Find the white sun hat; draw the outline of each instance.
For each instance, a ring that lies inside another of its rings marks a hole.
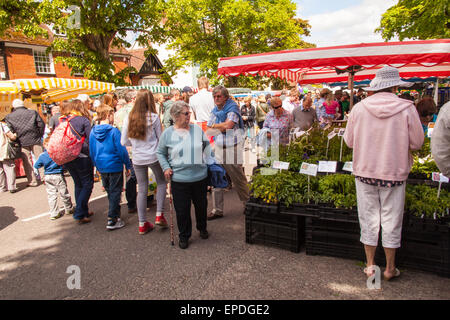
[[[20,99],[14,99],[12,103],[13,108],[25,107],[24,102]]]
[[[369,91],[377,91],[388,88],[397,86],[408,87],[412,86],[414,83],[410,82],[406,82],[401,80],[398,69],[389,66],[385,66],[377,71],[374,79],[370,82],[370,86],[363,89]]]

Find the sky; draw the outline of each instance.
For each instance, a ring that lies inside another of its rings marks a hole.
[[[390,7],[396,4],[398,0],[293,0],[297,6],[297,17],[308,20],[311,26],[309,37],[303,37],[303,40],[317,45],[317,47],[324,47],[338,45],[378,42],[383,41],[380,34],[373,32],[379,25],[382,14]],[[179,72],[177,76],[173,78],[174,83],[173,86],[182,88],[186,85],[196,87],[196,83],[193,78],[190,68]],[[158,56],[163,65],[170,53],[163,46],[158,46]]]

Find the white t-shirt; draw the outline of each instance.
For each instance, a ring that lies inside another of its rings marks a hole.
[[[189,104],[191,108],[195,114],[197,121],[201,122],[208,121],[210,118],[212,109],[214,108],[214,100],[211,92],[206,89],[201,89],[198,93],[192,96],[189,100]]]
[[[297,105],[298,104],[295,104],[291,102],[289,97],[287,97],[284,101],[283,99],[282,105],[283,109],[284,109],[289,112],[292,113],[292,112]]]

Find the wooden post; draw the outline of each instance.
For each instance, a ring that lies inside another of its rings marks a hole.
[[[353,99],[353,95],[354,77],[355,72],[353,70],[349,72],[348,79],[348,85],[350,92],[350,100],[349,109],[351,112],[354,103]]]

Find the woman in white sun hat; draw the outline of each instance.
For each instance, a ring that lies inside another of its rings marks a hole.
[[[409,86],[413,84],[401,80],[397,69],[389,66],[385,66],[377,72],[376,76],[365,90],[374,92],[371,96],[356,104],[350,114],[344,137],[346,144],[353,149],[353,173],[356,178],[356,185],[359,221],[361,229],[361,241],[364,245],[367,261],[367,267],[363,270],[369,278],[376,270],[374,257],[378,241],[380,226],[382,230],[382,243],[386,257],[386,268],[384,272],[384,279],[389,280],[401,274],[395,265],[395,257],[396,249],[400,247],[405,195],[406,180],[412,165],[412,157],[409,150],[419,150],[423,143],[424,135],[419,116],[412,101],[399,98],[395,93],[399,86]]]

